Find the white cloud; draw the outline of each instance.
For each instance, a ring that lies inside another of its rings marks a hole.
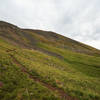
[[[3,20],[10,22],[17,25],[21,27],[27,28],[40,29],[54,31],[69,37],[77,40],[88,44],[100,49],[100,45],[99,47],[100,41],[100,19],[100,8],[99,3],[100,5],[100,0],[1,0],[0,3],[0,19]]]

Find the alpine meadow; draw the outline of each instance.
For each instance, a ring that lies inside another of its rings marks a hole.
[[[0,21],[0,100],[100,100],[100,50],[96,49],[92,47],[82,43],[63,36],[59,34],[49,31],[38,30],[30,29],[23,29],[15,25],[8,23],[9,22]]]

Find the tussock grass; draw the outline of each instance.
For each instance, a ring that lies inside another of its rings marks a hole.
[[[100,100],[100,57],[97,52],[96,49],[94,49],[85,45],[86,50],[84,49],[86,53],[84,53],[86,54],[73,52],[73,47],[76,48],[81,51],[84,47],[83,43],[82,46],[78,44],[73,46],[73,41],[68,42],[68,45],[65,44],[66,40],[69,41],[69,39],[55,35],[54,37],[52,33],[50,33],[50,38],[52,38],[52,42],[50,42],[47,38],[46,40],[45,34],[41,33],[44,35],[38,35],[40,34],[39,32],[36,36],[35,31],[33,35],[33,33],[26,34],[28,33],[24,33],[30,38],[29,34],[30,34],[32,35],[31,40],[25,37],[21,38],[22,34],[20,36],[20,41],[21,41],[21,39],[25,41],[21,42],[22,44],[24,42],[32,48],[33,44],[38,48],[41,48],[47,51],[52,52],[56,54],[61,55],[62,58],[60,58],[55,55],[53,56],[41,51],[30,49],[21,48],[20,46],[16,46],[6,41],[2,38],[0,38],[0,83],[3,85],[0,85],[0,100],[52,100],[62,100],[58,94],[54,91],[53,91],[48,88],[47,88],[40,83],[33,80],[29,78],[27,74],[21,71],[20,67],[12,60],[11,55],[15,57],[17,61],[25,67],[29,73],[31,75],[39,79],[43,82],[49,84],[54,87],[64,90],[67,94],[71,96],[76,97],[80,100]],[[31,43],[33,37],[35,37],[34,42],[36,43]],[[91,49],[93,50],[91,54]],[[87,55],[88,53],[92,55]],[[49,37],[49,35],[46,36]],[[60,44],[62,43],[63,45]]]

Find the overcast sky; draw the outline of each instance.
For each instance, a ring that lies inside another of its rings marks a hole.
[[[0,20],[7,21],[16,25],[23,28],[39,29],[53,31],[71,38],[82,42],[90,45],[99,49],[100,49],[100,0],[0,0]]]

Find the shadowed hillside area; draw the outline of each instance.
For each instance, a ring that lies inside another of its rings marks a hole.
[[[100,100],[100,50],[99,50],[87,45],[71,39],[50,31],[35,30],[29,29],[23,29],[11,24],[6,22],[0,21],[0,100]]]

